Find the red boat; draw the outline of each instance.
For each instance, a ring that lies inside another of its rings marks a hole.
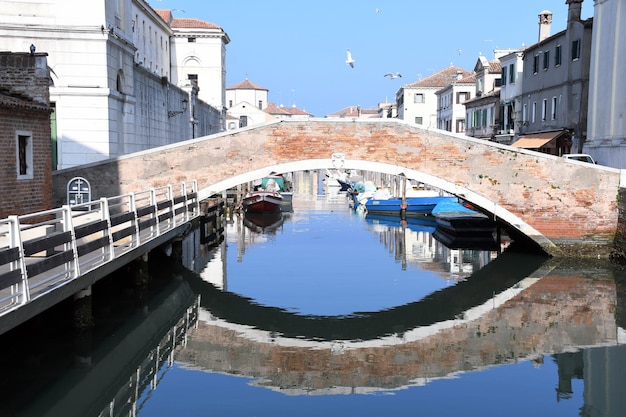
[[[245,212],[263,213],[280,211],[281,209],[283,198],[278,192],[259,190],[250,192],[242,201],[242,206]]]

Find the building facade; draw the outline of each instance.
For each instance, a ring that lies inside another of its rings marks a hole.
[[[438,98],[436,93],[442,88],[447,86],[460,77],[466,77],[470,72],[458,67],[450,66],[422,79],[402,86],[396,93],[397,113],[397,117],[410,123],[414,123],[424,127],[437,128]]]
[[[476,97],[465,103],[467,128],[466,132],[469,136],[491,140],[495,140],[500,122],[500,109],[501,65],[498,59],[501,54],[496,49],[495,54],[495,59],[489,60],[483,56],[479,56],[476,64],[474,70],[476,82]]]
[[[457,79],[447,86],[436,92],[438,101],[437,124],[438,129],[456,133],[465,133],[466,129],[466,114],[465,103],[474,98],[476,93],[476,83],[475,74],[470,74],[464,77],[459,73]]]
[[[622,113],[626,107],[626,79],[622,72],[626,64],[626,9],[622,0],[595,0],[594,21],[592,32],[591,58],[590,63],[589,103],[587,115],[587,138],[582,148],[583,152],[591,154],[595,160],[602,164],[621,169],[626,168],[626,121]]]
[[[521,119],[521,107],[523,83],[523,50],[515,50],[498,58],[501,65],[500,112],[498,131],[495,137],[497,142],[507,144],[512,144],[519,134],[519,125],[515,122]]]
[[[2,84],[0,92],[0,142],[3,148],[0,158],[0,218],[48,210],[52,208],[52,190],[50,126],[51,109],[49,99],[49,90],[50,74],[45,53],[14,53],[0,52],[0,77]]]
[[[544,141],[549,139],[543,133],[552,132],[553,137],[562,141],[552,153],[559,155],[563,153],[581,153],[587,134],[587,114],[589,83],[589,70],[593,19],[581,20],[582,0],[567,0],[568,8],[567,29],[551,36],[543,37],[541,27],[550,24],[552,17],[548,11],[540,15],[540,38],[537,43],[526,48],[523,57],[522,89],[521,108],[522,112],[519,127],[520,138],[541,134]]]
[[[177,78],[180,74],[173,54],[178,44],[176,20],[166,21],[144,0],[99,0],[95,3],[75,0],[55,0],[20,2],[0,0],[0,50],[13,51],[27,51],[32,43],[38,52],[47,52],[51,74],[50,99],[55,111],[54,151],[57,156],[53,161],[53,169],[61,169],[99,161],[220,131],[223,127],[225,115],[221,107],[215,107],[199,99],[197,93],[205,88],[195,88],[186,79],[179,87]],[[220,38],[222,43],[229,43],[224,33]],[[194,28],[203,34],[210,29]],[[207,91],[214,84],[206,80]],[[188,28],[184,28],[184,37],[189,37]],[[223,69],[215,76],[222,80]],[[215,61],[223,64],[221,54]],[[213,95],[221,98],[221,92]]]

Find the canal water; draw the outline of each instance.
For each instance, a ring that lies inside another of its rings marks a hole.
[[[440,416],[623,416],[626,409],[626,351],[623,313],[625,273],[617,266],[585,262],[565,265],[540,256],[496,250],[450,249],[433,237],[433,225],[426,221],[373,218],[352,211],[344,194],[294,196],[293,210],[275,218],[254,219],[235,216],[226,228],[226,240],[214,250],[201,245],[198,232],[191,232],[184,242],[184,268],[175,264],[165,255],[151,254],[151,281],[148,287],[135,285],[126,269],[96,285],[93,299],[96,329],[79,335],[71,330],[69,303],[0,337],[3,361],[0,395],[0,416],[347,416],[417,415]]]

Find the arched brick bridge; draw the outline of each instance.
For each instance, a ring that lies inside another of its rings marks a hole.
[[[425,129],[394,119],[313,119],[308,121],[279,121],[186,141],[102,162],[59,171],[54,174],[55,199],[58,205],[65,204],[66,183],[75,176],[85,177],[92,184],[92,198],[118,195],[165,185],[197,180],[201,198],[207,198],[237,185],[261,178],[272,172],[291,172],[329,168],[358,169],[405,176],[440,188],[463,198],[497,218],[513,235],[526,235],[552,256],[607,258],[614,246],[619,230],[620,170],[569,161],[562,158],[442,131]]]

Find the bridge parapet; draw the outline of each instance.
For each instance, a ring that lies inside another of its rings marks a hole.
[[[278,121],[187,141],[99,163],[56,172],[54,178],[56,196],[63,198],[64,186],[75,175],[89,179],[95,196],[116,195],[171,183],[197,180],[201,199],[273,172],[286,172],[330,168],[336,168],[337,160],[332,154],[342,154],[345,169],[361,169],[405,176],[432,185],[459,196],[492,215],[504,224],[514,233],[527,236],[552,255],[574,257],[608,257],[615,243],[619,217],[620,170],[588,164],[438,130],[426,129],[394,119],[347,120],[343,119],[313,119],[306,121]]]

